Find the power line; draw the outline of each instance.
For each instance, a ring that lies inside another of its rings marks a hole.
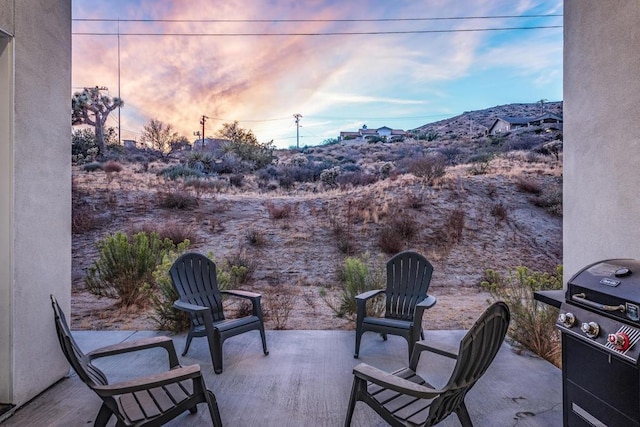
[[[432,21],[455,20],[498,19],[519,19],[563,17],[563,14],[533,14],[531,15],[505,15],[483,16],[453,17],[433,17],[411,18],[404,18],[342,19],[124,19],[102,18],[75,18],[71,21],[82,22],[109,22],[164,23],[289,23],[312,22],[393,22],[416,21]]]
[[[381,35],[414,34],[450,33],[471,32],[508,31],[523,30],[552,29],[563,28],[563,25],[553,25],[549,26],[511,27],[476,28],[470,29],[452,29],[430,30],[383,31],[359,31],[349,32],[295,33],[288,33],[284,32],[280,33],[144,33],[140,32],[122,33],[113,33],[107,32],[103,33],[93,32],[72,32],[72,35],[87,36],[160,36],[183,37],[232,37],[273,36],[333,36],[356,35]]]

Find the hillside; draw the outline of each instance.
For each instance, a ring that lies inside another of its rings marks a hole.
[[[538,116],[544,113],[550,113],[562,116],[563,112],[563,104],[560,100],[555,102],[545,102],[542,106],[538,103],[520,103],[501,105],[481,110],[465,112],[460,115],[421,126],[413,131],[423,133],[436,132],[445,136],[452,135],[461,138],[477,137],[492,126],[495,120],[499,117],[533,117]]]
[[[286,184],[276,172],[245,174],[240,178],[220,176],[213,179],[217,185],[198,186],[184,179],[170,179],[158,174],[180,159],[139,164],[120,156],[124,169],[119,173],[87,172],[80,166],[74,166],[74,217],[81,211],[90,225],[73,234],[73,269],[72,320],[74,328],[142,329],[155,327],[147,318],[148,308],[119,309],[116,300],[96,297],[85,290],[82,278],[98,254],[95,244],[108,233],[146,229],[181,231],[192,239],[191,250],[212,254],[217,262],[232,260],[250,265],[254,273],[243,288],[262,292],[267,313],[271,312],[268,327],[282,327],[282,319],[276,318],[288,301],[296,300],[284,326],[293,329],[352,329],[350,320],[335,318],[325,300],[339,297],[341,289],[340,272],[346,256],[369,254],[371,262],[383,266],[391,243],[423,253],[435,266],[430,292],[438,298],[438,304],[425,315],[425,327],[436,329],[467,328],[486,305],[487,295],[479,285],[487,268],[505,271],[519,265],[550,272],[562,259],[561,197],[562,179],[562,160],[540,148],[544,143],[558,138],[559,133],[529,133],[507,136],[498,140],[484,136],[474,139],[456,136],[456,126],[462,129],[463,116],[420,127],[440,129],[433,140],[407,139],[401,142],[373,144],[349,141],[295,151],[279,150],[277,168],[301,174],[319,164],[332,166],[338,176],[333,186],[320,179]],[[443,176],[428,180],[416,170],[414,160],[432,156],[446,161]],[[194,203],[168,209],[167,197],[187,196]],[[498,113],[496,108],[470,113],[478,119]],[[526,149],[514,149],[516,141],[526,141]],[[517,115],[526,109],[508,110],[506,115]],[[454,133],[444,137],[443,126],[448,126]]]

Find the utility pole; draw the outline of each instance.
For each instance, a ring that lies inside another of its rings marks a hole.
[[[210,118],[202,114],[200,121],[201,126],[202,124],[202,146],[204,149],[205,141],[205,125],[206,119]]]
[[[299,150],[299,125],[300,119],[302,116],[301,114],[297,113],[292,116],[295,118],[296,128],[296,146]]]
[[[118,98],[122,99],[121,98],[120,89],[120,31],[120,21],[118,17],[118,33],[117,40],[118,74]],[[121,108],[119,105],[118,110],[118,143],[122,145],[121,132]]]

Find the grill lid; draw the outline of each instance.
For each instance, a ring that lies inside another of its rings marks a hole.
[[[566,296],[567,301],[584,306],[593,311],[597,311],[615,317],[623,318],[629,321],[640,322],[640,260],[626,259],[611,259],[592,264],[584,268],[573,276],[568,282]]]

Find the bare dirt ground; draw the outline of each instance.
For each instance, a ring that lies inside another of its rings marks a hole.
[[[138,164],[125,165],[125,170],[110,177],[101,171],[88,173],[75,166],[73,171],[74,197],[79,204],[90,208],[100,225],[89,231],[73,235],[73,275],[71,320],[73,329],[118,329],[149,330],[157,327],[149,317],[149,309],[120,309],[116,300],[96,297],[83,288],[87,268],[99,257],[95,244],[107,234],[143,226],[169,223],[188,228],[195,238],[189,250],[212,254],[217,261],[239,252],[255,261],[253,280],[244,288],[261,292],[267,315],[275,299],[273,294],[281,285],[289,288],[296,303],[285,324],[285,329],[353,329],[353,320],[337,318],[322,296],[337,297],[341,289],[338,274],[346,256],[339,248],[335,230],[338,223],[358,255],[367,252],[382,264],[390,255],[382,254],[377,244],[380,229],[397,216],[411,217],[419,226],[418,232],[407,241],[405,247],[423,253],[435,266],[430,291],[438,300],[436,306],[425,313],[424,326],[429,329],[467,329],[487,305],[490,298],[480,285],[485,270],[490,268],[504,272],[520,264],[536,270],[552,271],[562,258],[562,219],[531,203],[531,196],[518,185],[523,179],[544,189],[557,187],[562,178],[561,162],[544,158],[536,162],[517,154],[492,160],[485,174],[470,174],[468,164],[449,168],[445,176],[429,187],[409,173],[364,187],[327,190],[317,188],[302,190],[261,192],[249,177],[242,190],[229,187],[222,192],[195,192],[181,183],[156,176],[165,164],[152,164],[144,173]],[[158,205],[158,193],[170,191],[191,192],[199,201],[198,206],[190,210],[165,209]],[[453,212],[463,212],[464,223],[459,236],[451,237],[449,221]],[[290,206],[291,214],[286,218],[274,220],[270,214],[269,206]],[[247,234],[251,231],[260,233],[266,242],[259,247],[249,244]],[[268,316],[267,328],[277,327],[273,316]]]

